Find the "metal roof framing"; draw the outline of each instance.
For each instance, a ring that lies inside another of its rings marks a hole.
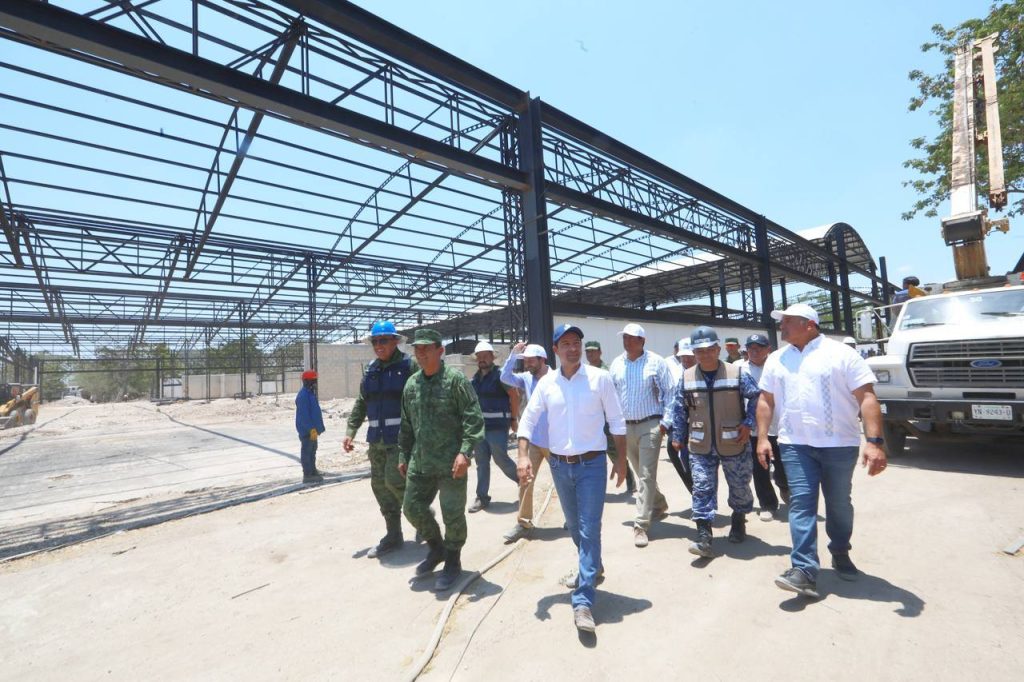
[[[720,321],[775,332],[768,312],[797,286],[827,292],[838,328],[852,331],[854,301],[883,302],[890,289],[856,231],[842,222],[810,240],[351,3],[332,0],[57,0],[9,0],[0,5],[0,35],[11,47],[1,58],[0,219],[0,341],[10,353],[17,347],[88,355],[114,346],[130,354],[156,340],[186,349],[245,332],[267,348],[300,340],[323,342],[359,339],[375,318],[388,317],[405,330],[433,324],[450,336],[549,339],[553,313],[567,312],[691,324]]]

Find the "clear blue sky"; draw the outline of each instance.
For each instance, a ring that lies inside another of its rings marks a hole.
[[[407,30],[533,94],[793,230],[839,221],[849,222],[861,233],[875,257],[886,255],[892,281],[912,272],[928,283],[953,278],[952,255],[941,239],[939,219],[900,220],[916,197],[902,182],[913,177],[901,164],[913,154],[909,139],[935,133],[934,118],[921,111],[909,113],[906,106],[915,89],[906,74],[915,67],[933,73],[942,66],[938,53],[919,51],[936,22],[949,27],[988,13],[989,3],[981,0],[738,3],[577,1],[500,3],[406,0],[359,0],[360,5]],[[992,273],[1003,273],[1024,253],[1024,219],[1007,234],[994,233],[987,242]]]

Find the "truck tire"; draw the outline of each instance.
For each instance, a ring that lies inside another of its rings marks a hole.
[[[907,435],[907,430],[901,423],[897,422],[883,421],[883,436],[888,457],[898,457],[904,454]]]

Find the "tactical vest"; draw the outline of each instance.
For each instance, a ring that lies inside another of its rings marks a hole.
[[[688,448],[690,453],[702,455],[711,454],[713,444],[716,451],[720,456],[734,456],[745,452],[747,446],[738,444],[739,428],[745,417],[740,382],[740,367],[721,361],[710,390],[698,365],[684,371],[682,379],[689,419],[689,433]]]
[[[510,420],[512,416],[509,397],[500,380],[500,373],[496,366],[484,376],[478,371],[472,379],[472,385],[477,394],[485,422],[485,430],[508,430]]]
[[[407,380],[412,372],[410,358],[404,357],[399,361],[384,367],[379,360],[374,360],[367,369],[362,381],[362,389],[366,402],[368,428],[367,435],[367,442],[374,443],[382,441],[386,444],[396,444],[401,422],[401,396]]]

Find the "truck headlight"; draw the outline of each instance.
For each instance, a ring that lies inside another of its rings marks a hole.
[[[874,372],[877,382],[884,384],[890,383],[891,380],[890,371],[888,370],[881,369]]]

